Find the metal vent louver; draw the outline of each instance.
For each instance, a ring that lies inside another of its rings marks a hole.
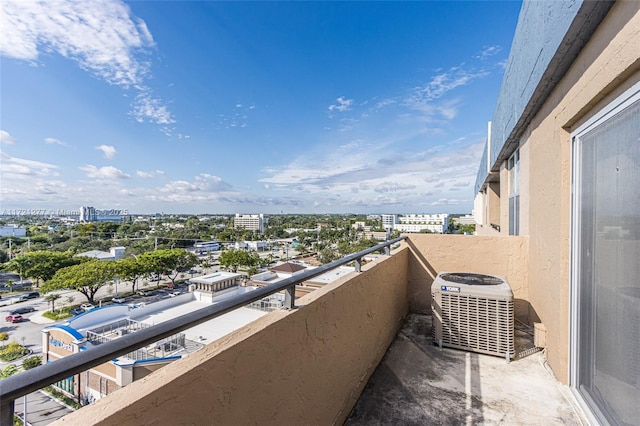
[[[437,276],[432,285],[433,336],[435,343],[444,346],[504,357],[508,359],[515,357],[514,340],[514,317],[513,294],[508,283],[504,277],[469,273],[451,273],[443,272]]]

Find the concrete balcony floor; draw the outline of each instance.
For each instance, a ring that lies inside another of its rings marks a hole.
[[[372,376],[346,422],[346,426],[399,424],[404,425],[467,425],[490,424],[519,425],[588,425],[567,387],[557,381],[545,364],[544,352],[538,351],[533,347],[531,331],[516,324],[516,359],[507,364],[505,360],[497,357],[434,346],[431,337],[431,316],[410,314],[395,340]]]

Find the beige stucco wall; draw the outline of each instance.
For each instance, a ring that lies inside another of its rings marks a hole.
[[[564,382],[568,382],[570,290],[571,158],[571,132],[640,79],[640,1],[622,1],[615,4],[563,79],[549,97],[527,130],[521,165],[527,171],[521,175],[523,185],[528,191],[521,191],[521,206],[526,231],[530,236],[529,299],[534,309],[547,329],[547,354],[549,362],[558,379]]]
[[[532,321],[528,301],[528,237],[500,237],[457,235],[419,234],[408,234],[408,244],[412,252],[409,261],[409,281],[408,285],[410,309],[412,312],[425,313],[430,312],[431,294],[431,285],[437,274],[444,271],[454,272],[469,272],[502,275],[506,277],[514,293],[516,317],[523,321]]]
[[[405,247],[390,256],[365,265],[361,274],[352,274],[312,293],[297,301],[300,307],[292,311],[275,311],[187,357],[177,361],[93,404],[63,418],[54,424],[103,425],[123,424],[269,424],[278,425],[301,424],[343,424],[369,378],[395,336],[408,310],[407,295],[407,278],[409,250]]]

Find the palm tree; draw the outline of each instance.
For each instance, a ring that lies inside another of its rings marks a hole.
[[[52,307],[51,312],[55,311],[55,301],[62,297],[61,296],[61,295],[56,293],[52,293],[48,295],[45,298],[46,301],[51,302]]]

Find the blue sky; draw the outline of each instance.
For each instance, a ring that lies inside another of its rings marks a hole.
[[[472,211],[474,183],[489,120],[493,114],[521,2],[280,2],[65,1],[3,1],[0,28],[0,85],[1,209],[76,209],[80,206],[128,210],[133,213],[463,213]]]

